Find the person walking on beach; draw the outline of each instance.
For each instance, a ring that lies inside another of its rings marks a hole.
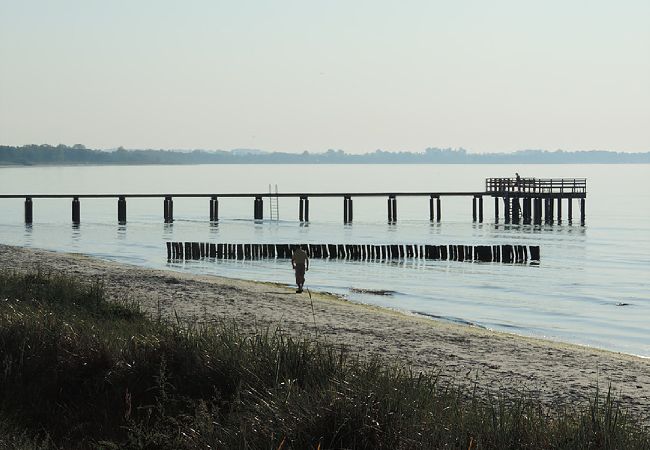
[[[302,246],[298,246],[298,247],[293,253],[291,261],[292,262],[292,266],[295,272],[296,283],[298,287],[295,293],[302,293],[305,280],[305,273],[309,268],[309,259],[307,254]]]

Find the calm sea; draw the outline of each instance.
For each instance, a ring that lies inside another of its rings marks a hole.
[[[493,224],[493,200],[485,197],[485,224],[473,224],[470,198],[442,198],[442,223],[428,222],[428,198],[398,198],[398,224],[386,224],[386,198],[354,198],[354,224],[343,225],[341,199],[310,199],[310,224],[298,223],[298,199],[279,199],[280,222],[253,223],[253,199],[220,199],[220,222],[213,226],[208,221],[208,199],[174,199],[175,223],[164,225],[162,199],[128,199],[128,225],[118,226],[116,199],[81,199],[81,226],[71,226],[70,200],[34,199],[34,226],[23,225],[23,200],[0,199],[0,243],[86,254],[142,266],[292,284],[292,269],[286,261],[232,261],[167,263],[164,245],[166,241],[285,243],[310,243],[533,244],[541,246],[542,262],[535,266],[438,261],[364,262],[314,259],[306,281],[309,288],[343,294],[353,301],[364,302],[437,319],[470,324],[513,333],[587,345],[650,357],[650,165],[641,165],[293,165],[204,165],[194,166],[58,167],[0,168],[0,193],[195,193],[268,192],[268,186],[277,184],[280,192],[371,191],[482,191],[485,177],[512,176],[516,170],[523,177],[587,177],[586,227],[575,224],[533,226]],[[393,290],[394,296],[377,296],[351,292],[351,288]],[[268,218],[269,204],[265,200],[264,213]],[[574,218],[580,211],[574,203]]]

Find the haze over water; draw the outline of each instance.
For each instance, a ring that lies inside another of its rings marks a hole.
[[[386,224],[386,198],[354,198],[354,224],[342,224],[342,199],[310,198],[310,224],[298,223],[298,199],[280,199],[280,222],[253,223],[253,199],[220,199],[220,223],[208,223],[208,199],[174,199],[174,224],[162,224],[162,199],[127,199],[128,221],[124,227],[117,224],[115,199],[81,199],[81,226],[73,227],[70,222],[70,200],[34,199],[34,226],[23,225],[23,199],[0,199],[0,239],[2,243],[69,252],[78,252],[136,265],[292,284],[292,270],[287,260],[166,262],[165,240],[243,243],[496,244],[541,245],[541,264],[537,266],[413,260],[385,262],[358,262],[335,260],[314,260],[306,278],[308,288],[345,294],[349,299],[450,321],[473,324],[492,329],[586,345],[650,357],[650,207],[650,165],[417,165],[349,165],[325,166],[240,165],[206,166],[125,166],[0,168],[0,193],[197,193],[268,192],[268,184],[278,184],[280,192],[447,191],[483,191],[486,176],[513,176],[515,170],[525,177],[587,177],[586,227],[567,223],[537,226],[494,224],[493,199],[485,196],[485,223],[472,224],[471,198],[442,198],[442,223],[428,222],[428,198],[398,198],[398,223]],[[349,288],[394,290],[393,296],[376,296],[351,292]],[[574,218],[579,218],[579,206],[574,202]],[[268,219],[269,205],[265,198],[264,213]]]

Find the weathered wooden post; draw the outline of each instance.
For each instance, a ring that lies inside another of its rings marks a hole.
[[[393,194],[388,197],[388,222],[391,223],[395,223],[397,220],[397,207],[396,198]]]
[[[560,197],[558,197],[557,202],[557,220],[558,224],[562,222],[562,198]]]
[[[499,219],[499,197],[495,197],[494,200],[494,208],[495,218],[495,222],[498,223]]]
[[[299,201],[299,218],[300,222],[308,222],[309,220],[309,201],[307,196],[300,196]]]
[[[568,213],[567,211],[568,218],[568,222],[571,223],[572,221],[572,198],[570,197],[566,200],[568,200]]]
[[[254,206],[254,220],[263,220],[263,201],[261,196],[257,196],[255,197]]]
[[[351,223],[353,220],[353,205],[351,197],[349,195],[345,195],[347,196],[344,196],[344,223]]]
[[[219,220],[219,216],[218,209],[219,208],[218,201],[218,197],[216,196],[212,196],[210,200],[209,211],[210,222],[216,222]]]
[[[504,197],[504,220],[506,224],[509,224],[511,220],[510,207],[511,206],[510,199],[509,197]]]
[[[28,224],[32,224],[33,222],[33,205],[32,198],[30,197],[26,197],[24,205],[25,219],[25,223]]]
[[[165,196],[164,205],[164,222],[167,223],[172,223],[174,219],[173,218],[173,201],[171,196]]]
[[[434,211],[434,197],[435,196],[431,195],[429,201],[429,218],[430,222],[433,222],[435,218]]]
[[[546,198],[544,200],[544,223],[549,223],[549,217],[551,213],[551,208],[549,205],[549,200],[550,199]]]
[[[473,222],[476,222],[477,220],[477,198],[475,195],[472,199],[472,212]]]
[[[542,215],[543,217],[542,210],[542,201],[541,197],[539,197],[535,199],[535,223],[539,225],[543,224],[542,223]]]
[[[309,222],[309,200],[307,196],[306,195],[303,199],[304,205],[304,220],[305,222]]]
[[[79,198],[77,197],[73,197],[72,206],[72,223],[75,224],[79,224],[80,222],[80,205]]]
[[[483,197],[481,196],[478,197],[479,209],[479,223],[483,223]]]
[[[584,198],[581,198],[580,201],[581,222],[581,225],[585,226],[585,203],[586,203]]]
[[[124,196],[119,196],[118,201],[118,223],[121,224],[125,224],[127,220],[126,200]]]
[[[512,200],[512,215],[511,222],[515,223],[519,223],[520,219],[520,206],[519,197],[513,197]]]
[[[441,221],[441,203],[440,198],[438,195],[436,198],[436,221],[439,222]]]
[[[532,210],[531,206],[532,200],[530,197],[527,197],[522,200],[524,203],[524,222],[525,224],[529,224],[531,222]]]

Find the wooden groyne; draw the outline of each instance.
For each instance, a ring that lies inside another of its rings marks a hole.
[[[352,200],[370,197],[383,197],[387,199],[387,221],[392,224],[398,222],[398,198],[409,197],[428,197],[428,213],[423,211],[422,218],[428,217],[429,222],[440,222],[442,217],[441,198],[446,197],[469,197],[471,201],[472,221],[482,223],[484,220],[484,196],[494,197],[494,219],[497,224],[500,219],[500,204],[503,203],[503,219],[506,224],[522,224],[561,223],[565,219],[571,224],[573,220],[573,200],[579,201],[580,210],[580,223],[585,224],[586,179],[579,178],[565,179],[518,178],[486,178],[485,183],[485,191],[429,192],[339,192],[250,193],[144,194],[0,194],[0,198],[24,198],[24,218],[26,224],[32,224],[34,220],[35,199],[72,198],[71,212],[72,224],[81,223],[81,199],[110,198],[117,198],[117,222],[124,225],[127,221],[127,198],[159,198],[163,200],[163,219],[165,223],[173,223],[175,219],[174,210],[174,198],[209,198],[208,217],[210,222],[219,222],[219,198],[246,198],[253,199],[253,221],[264,221],[264,198],[277,202],[278,198],[294,198],[298,200],[298,210],[295,214],[299,222],[310,222],[310,198],[341,198],[343,203],[343,223],[352,224],[354,216]],[[566,214],[563,216],[563,204],[566,204]]]
[[[514,263],[519,264],[538,263],[540,259],[540,247],[521,245],[479,245],[475,246],[455,244],[443,245],[408,244],[384,244],[380,245],[364,244],[300,244],[306,251],[310,258],[319,259],[342,259],[358,261],[376,261],[408,259]],[[197,260],[206,258],[219,259],[251,260],[270,259],[290,259],[298,244],[211,243],[199,242],[166,242],[167,260]]]

